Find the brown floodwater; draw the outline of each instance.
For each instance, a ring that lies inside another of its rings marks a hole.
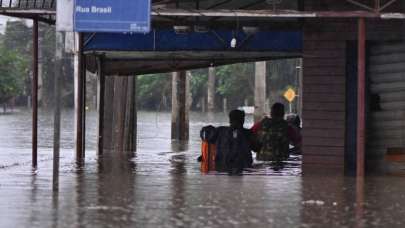
[[[301,158],[297,156],[290,159],[283,170],[275,171],[267,164],[255,162],[255,168],[247,171],[241,176],[230,176],[218,173],[201,174],[196,159],[200,152],[199,129],[208,123],[216,125],[225,125],[227,120],[225,115],[208,116],[204,114],[192,113],[190,127],[190,139],[188,143],[174,142],[170,141],[170,114],[164,113],[140,112],[138,118],[138,151],[132,154],[107,151],[103,157],[97,157],[95,150],[96,115],[92,112],[87,113],[87,125],[86,160],[84,165],[76,165],[73,153],[73,111],[63,112],[62,131],[62,145],[58,189],[53,189],[52,154],[52,116],[46,113],[40,113],[39,130],[39,165],[37,171],[30,168],[31,149],[30,113],[23,111],[12,115],[0,115],[0,227],[250,227],[405,227],[405,182],[402,177],[388,176],[371,176],[360,182],[352,177],[330,174],[322,172],[307,174],[301,172]],[[245,127],[253,124],[250,116]]]

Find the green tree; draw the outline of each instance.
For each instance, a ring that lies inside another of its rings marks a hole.
[[[27,63],[24,58],[20,56],[17,52],[7,49],[0,45],[0,103],[4,103],[9,99],[22,93],[23,87],[24,77],[26,77],[26,71]]]
[[[32,58],[31,57],[32,41],[32,29],[27,26],[24,21],[20,20],[16,20],[18,21],[7,21],[5,32],[3,39],[3,41],[4,47],[10,50],[13,50],[20,54],[28,59]]]
[[[22,82],[21,81],[22,87],[20,93],[15,95],[15,96],[24,94],[27,95],[31,94],[31,81],[29,77],[30,73],[30,66],[29,62],[32,58],[31,54],[32,46],[32,29],[27,26],[24,21],[20,20],[16,21],[7,21],[5,32],[1,39],[1,43],[2,47],[5,52],[10,52],[19,57],[24,63],[20,67],[22,68],[18,70],[22,72],[21,78]]]
[[[142,109],[152,110],[161,109],[167,109],[169,106],[171,95],[171,74],[151,74],[149,75],[141,75],[137,77],[137,92],[138,106]]]
[[[40,56],[39,63],[42,68],[42,75],[43,80],[42,95],[42,102],[41,102],[44,107],[48,107],[52,104],[53,100],[54,88],[54,76],[55,68],[54,64],[55,60],[55,27],[43,24],[40,24],[39,29],[39,35],[40,43],[39,48]],[[62,76],[62,80],[66,77]]]
[[[255,63],[241,63],[216,67],[216,110],[221,107],[222,98],[227,98],[228,104],[228,108],[231,109],[244,105],[246,99],[249,105],[253,105],[254,95],[254,85]],[[166,108],[170,107],[171,89],[171,74],[156,74],[154,75],[144,75],[138,77],[137,87],[139,103],[140,108],[154,110],[160,107]],[[283,60],[276,60],[267,62],[267,85],[268,97],[271,103],[278,101],[287,104],[282,95],[285,90],[290,87],[296,89],[298,85],[297,82],[297,71],[296,67],[297,59],[285,59]],[[198,109],[202,99],[207,95],[207,89],[208,71],[205,67],[204,69],[191,70],[190,89],[192,96],[192,109]]]
[[[191,108],[194,109],[200,108],[199,106],[201,102],[200,102],[203,97],[204,99],[207,93],[207,92],[208,71],[206,68],[204,69],[191,70],[190,85],[190,90],[192,98]]]
[[[217,84],[217,93],[228,100],[228,108],[236,108],[243,105],[245,100],[248,100],[251,105],[253,100],[254,78],[254,63],[242,63],[240,64],[236,64],[223,66],[216,68]]]
[[[42,92],[41,96],[40,105],[48,107],[52,104],[54,88],[54,77],[55,67],[54,63],[55,59],[55,27],[53,26],[40,23],[39,26],[39,59],[40,75],[43,83],[40,92]],[[32,59],[32,28],[27,26],[24,21],[20,20],[15,21],[8,21],[5,32],[1,39],[5,49],[16,51],[15,52],[28,63],[30,63]],[[62,79],[64,104],[72,106],[73,100],[73,58],[64,52],[62,67]],[[26,89],[25,94],[30,96],[31,92],[31,80],[29,77],[31,69],[31,64],[25,64],[24,67],[25,75],[23,84]],[[91,94],[91,90],[88,94]]]

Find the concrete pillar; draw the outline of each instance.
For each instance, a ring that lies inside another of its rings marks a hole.
[[[126,110],[124,136],[124,150],[129,152],[133,152],[136,151],[137,139],[137,118],[136,95],[136,81],[137,77],[135,76],[129,76],[127,82],[127,99]]]
[[[124,151],[124,138],[125,118],[127,98],[127,88],[128,78],[123,76],[115,76],[114,87],[114,92],[113,109],[110,109],[114,112],[113,119],[113,132],[114,136],[113,139],[114,143],[114,147],[113,147],[115,151]]]
[[[203,97],[205,96],[201,97],[200,101],[201,107],[201,112],[204,112],[202,113],[206,112],[206,110],[205,97]]]
[[[114,103],[114,85],[115,77],[113,76],[105,76],[104,83],[104,95],[100,93],[99,97],[104,96],[104,110],[103,108],[102,110],[100,106],[100,112],[102,112],[103,125],[98,127],[102,127],[99,131],[102,135],[98,136],[103,138],[101,142],[100,142],[103,150],[113,150],[113,129],[114,123],[113,125]],[[99,112],[99,118],[101,118],[101,116]]]
[[[223,98],[223,112],[226,113],[228,112],[227,103],[227,98]]]
[[[189,112],[191,105],[193,102],[193,101],[190,84],[190,80],[192,77],[191,71],[187,71],[186,74],[186,110],[188,110],[187,113],[187,119],[189,119]]]
[[[264,61],[262,62],[256,62],[255,67],[255,80],[254,101],[255,105],[254,116],[254,121],[256,122],[262,119],[265,114],[266,94],[266,62]]]
[[[188,96],[188,79],[187,75],[185,71],[179,72],[173,72],[172,77],[172,125],[171,138],[174,140],[189,140],[189,111],[187,98]]]
[[[265,109],[265,113],[270,113],[270,104],[271,106],[270,99],[268,98],[266,98]]]
[[[213,112],[215,108],[215,68],[213,67],[209,67],[208,72],[207,92],[207,100],[208,112]]]
[[[102,154],[104,150],[118,152],[132,152],[136,150],[137,123],[136,106],[136,76],[108,76],[100,77],[99,75],[99,97],[98,105],[99,109],[98,126],[98,153]],[[101,85],[104,77],[104,86]]]
[[[98,115],[97,122],[97,151],[98,155],[102,155],[104,146],[103,144],[104,138],[103,131],[104,131],[105,101],[105,84],[104,65],[104,61],[102,57],[98,57],[97,62],[97,68],[98,66],[97,75],[97,111]]]

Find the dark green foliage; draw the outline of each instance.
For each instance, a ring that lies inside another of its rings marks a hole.
[[[152,74],[150,75],[141,75],[137,77],[137,89],[138,107],[141,109],[155,110],[162,109],[168,109],[171,95],[171,74]]]
[[[23,89],[23,85],[24,79],[26,72],[26,68],[27,62],[15,51],[9,50],[0,45],[0,103],[4,103],[9,99],[22,93]]]
[[[24,94],[30,94],[30,81],[29,77],[30,71],[30,65],[29,63],[32,44],[31,37],[32,39],[32,30],[22,21],[8,21],[6,27],[5,34],[1,36],[0,53],[1,57],[0,70],[0,98],[0,103],[2,103],[13,97]]]
[[[6,27],[5,33],[3,37],[3,43],[5,48],[10,50],[14,50],[16,52],[20,54],[25,58],[29,59],[31,58],[32,42],[32,29],[27,26],[24,21],[19,20],[17,21],[8,21]]]
[[[201,100],[202,97],[203,99],[206,95],[207,91],[208,72],[208,68],[203,68],[205,69],[201,69],[193,70],[191,71],[190,84],[190,91],[192,95],[192,101],[191,106],[192,108],[196,108],[200,106],[202,104],[199,104]]]
[[[52,104],[54,91],[54,78],[55,46],[55,29],[52,27],[47,25],[41,24],[39,27],[39,36],[41,41],[39,46],[40,50],[39,50],[41,55],[40,60],[42,64],[43,90],[43,95],[42,104],[46,107]]]
[[[73,107],[73,101],[74,97],[73,90],[73,55],[63,52],[61,66],[55,66],[55,56],[56,46],[55,33],[56,35],[55,27],[45,24],[39,24],[39,37],[40,41],[39,45],[40,59],[40,67],[42,67],[42,77],[43,81],[42,90],[42,98],[41,103],[43,107],[49,107],[53,104],[54,92],[54,80],[55,70],[62,73],[61,77],[62,99],[63,105]],[[88,86],[86,94],[89,96],[95,94],[95,88],[89,87]],[[59,69],[55,69],[55,67],[62,67],[61,72]],[[88,84],[95,84],[94,80]],[[90,80],[90,75],[86,77]]]
[[[26,91],[20,90],[12,96],[31,95],[31,80],[30,76],[32,68],[31,62],[32,60],[32,27],[27,26],[24,21],[18,20],[20,21],[8,21],[5,33],[1,38],[2,44],[5,50],[9,52],[12,51],[24,64],[17,65],[22,69],[18,69],[18,72],[21,72],[22,86]],[[40,23],[39,28],[39,76],[43,84],[40,87],[40,106],[48,107],[53,103],[55,61],[55,28],[56,27]],[[62,76],[63,93],[64,104],[72,104],[73,96],[73,68],[71,56],[64,54],[62,68],[63,75]]]
[[[254,76],[254,63],[244,63],[240,64],[236,64],[223,66],[216,68],[217,86],[217,93],[222,97],[227,98],[228,102],[228,108],[233,109],[243,105],[245,100],[248,100],[250,104],[253,102]]]
[[[221,110],[223,98],[226,98],[228,103],[228,109],[233,109],[244,105],[247,100],[249,105],[253,105],[254,101],[254,87],[255,63],[241,63],[216,67],[216,109]],[[155,75],[147,75],[139,76],[137,84],[138,98],[139,109],[166,109],[170,107],[171,89],[171,74],[157,74]],[[290,87],[296,89],[298,85],[297,71],[296,67],[297,59],[286,59],[284,60],[276,60],[267,62],[267,90],[270,103],[278,102],[282,102],[287,105],[288,104],[282,96],[284,91]],[[201,106],[201,99],[206,102],[208,74],[208,68],[191,70],[190,86],[190,90],[192,98],[191,108],[195,110],[200,110]]]

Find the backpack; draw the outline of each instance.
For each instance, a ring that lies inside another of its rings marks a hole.
[[[215,170],[216,148],[215,144],[216,140],[216,128],[210,125],[202,128],[200,132],[200,136],[202,141],[201,148],[201,167],[200,165],[201,172],[206,173]]]
[[[246,134],[245,129],[233,129],[229,127],[220,127],[217,132],[216,153],[216,167],[217,171],[225,171],[231,174],[237,174],[242,173],[243,169],[251,166],[252,160],[250,148]]]
[[[214,144],[216,141],[217,135],[217,131],[215,127],[211,125],[207,125],[209,126],[204,126],[200,131],[200,136],[201,140],[206,141],[212,144]]]
[[[257,155],[257,160],[268,161],[273,161],[280,162],[289,158],[289,153],[288,127],[287,121],[283,120],[274,120],[269,118],[265,118],[261,123],[261,128],[258,133],[258,137],[261,144],[261,148]]]

